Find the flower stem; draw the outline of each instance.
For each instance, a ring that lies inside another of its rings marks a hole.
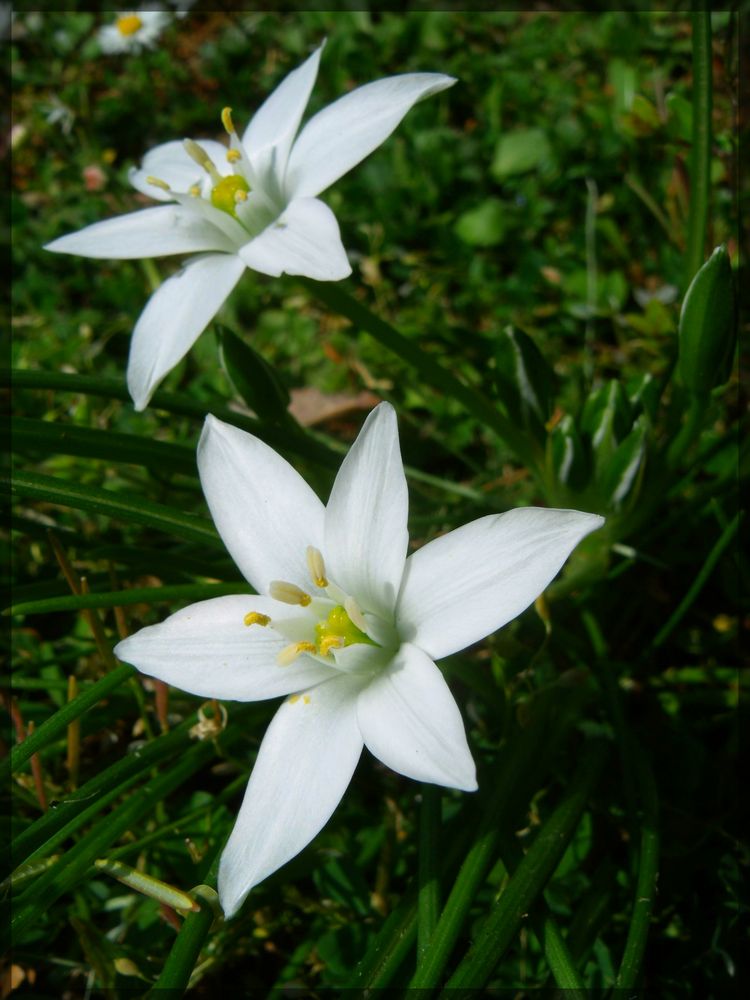
[[[439,878],[439,834],[441,822],[441,789],[433,784],[422,784],[419,837],[419,870],[417,960],[418,964],[426,952],[438,919],[440,901]]]
[[[691,15],[692,23],[693,108],[692,140],[690,163],[690,200],[684,282],[685,289],[703,263],[707,229],[710,191],[712,89],[711,23],[710,7],[703,9],[694,9]]]
[[[190,978],[216,915],[216,893],[210,885],[199,885],[191,894],[200,907],[197,911],[189,913],[185,919],[166,960],[160,976],[149,993],[151,997],[168,998],[174,1000],[184,994],[188,987]],[[218,852],[207,877],[207,881],[214,883],[220,854]]]

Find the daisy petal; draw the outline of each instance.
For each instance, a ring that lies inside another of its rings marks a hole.
[[[462,719],[454,699],[440,671],[428,656],[416,647],[407,644],[402,647],[390,666],[369,683],[359,696],[357,706],[358,721],[366,746],[378,759],[397,772],[414,779],[469,791],[477,789],[475,766],[467,743]]]
[[[301,656],[287,666],[278,666],[276,656],[288,643],[275,632],[272,626],[246,625],[244,620],[249,611],[269,616],[272,623],[279,610],[279,604],[269,599],[252,595],[230,595],[199,602],[177,612],[159,624],[147,627],[122,641],[115,647],[115,654],[145,674],[196,695],[227,700],[258,701],[286,695],[321,682],[337,675],[336,671],[306,656]]]
[[[159,382],[183,357],[222,305],[236,284],[244,270],[244,265],[237,255],[221,253],[195,257],[187,261],[183,268],[164,283],[150,298],[135,327],[131,343],[127,375],[127,383],[137,411],[145,408]]]
[[[275,148],[274,168],[279,179],[283,179],[290,148],[296,134],[318,72],[320,58],[325,42],[301,65],[288,74],[256,112],[242,136],[242,143],[255,170],[263,173],[270,163],[269,150]]]
[[[280,217],[258,236],[246,244],[237,252],[248,267],[265,274],[277,277],[284,273],[291,275],[300,275],[323,281],[341,280],[350,274],[351,270],[340,236],[338,224],[332,211],[323,202],[312,198],[300,198],[291,202]]]
[[[408,558],[397,611],[397,623],[401,637],[416,644],[434,659],[440,659],[485,637],[520,614],[550,583],[580,540],[603,524],[601,516],[576,511],[527,507],[481,518],[430,542]]]
[[[307,122],[293,146],[288,164],[285,185],[288,197],[317,196],[384,142],[415,103],[452,85],[456,79],[445,75],[433,73],[415,73],[388,77],[360,87],[326,107]]]
[[[290,464],[262,441],[209,415],[198,448],[198,466],[203,490],[215,524],[231,556],[245,577],[259,593],[266,594],[271,581],[278,580],[293,583],[305,590],[311,587],[306,552],[308,546],[322,548],[324,509],[320,500]]]
[[[218,881],[220,900],[227,919],[235,914],[252,888],[301,851],[325,825],[341,799],[352,777],[362,749],[362,738],[357,723],[356,698],[361,682],[349,677],[341,676],[316,687],[294,700],[287,700],[278,711],[265,734],[236,823],[221,858]]]
[[[186,194],[195,183],[199,184],[204,196],[210,191],[212,182],[209,176],[187,153],[182,140],[174,140],[155,147],[144,156],[140,168],[131,168],[129,175],[130,182],[138,191],[156,200],[167,201],[171,199],[171,194],[148,181],[149,176],[167,183],[174,192]],[[200,139],[198,143],[209,156],[219,173],[225,176],[232,173],[232,168],[226,159],[227,147],[214,140]]]
[[[363,611],[373,611],[391,622],[403,574],[408,544],[407,518],[408,508],[408,492],[400,453],[396,415],[391,405],[383,402],[370,413],[359,435],[346,456],[336,477],[326,511],[325,555],[329,576],[345,593],[354,594]]]
[[[46,245],[45,249],[55,252],[69,253],[91,258],[120,259],[133,259],[209,251],[233,252],[235,247],[227,236],[198,213],[192,212],[179,205],[172,204],[144,209],[90,225],[81,230],[59,238]]]

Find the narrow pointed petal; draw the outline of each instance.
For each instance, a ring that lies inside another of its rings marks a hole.
[[[290,203],[280,217],[258,236],[246,244],[237,252],[248,267],[265,274],[277,277],[284,273],[291,275],[300,275],[322,281],[342,280],[352,272],[341,240],[339,228],[334,214],[323,202],[312,198],[299,198]]]
[[[278,666],[276,656],[287,644],[287,640],[276,633],[271,625],[244,625],[245,616],[252,611],[267,615],[273,622],[280,609],[278,603],[264,597],[232,595],[199,602],[177,612],[161,623],[144,628],[119,643],[115,649],[115,654],[145,674],[196,695],[226,700],[257,701],[286,695],[337,676],[336,671],[306,656],[301,656],[287,666]]]
[[[270,447],[251,435],[210,416],[206,420],[198,448],[198,466],[203,490],[215,524],[230,554],[245,577],[260,594],[267,594],[270,582],[276,580],[292,583],[307,591],[312,587],[306,557],[307,546],[322,547],[324,515],[323,504],[292,466]]]
[[[244,270],[244,265],[237,255],[221,253],[205,255],[188,260],[183,268],[165,282],[150,298],[135,327],[131,343],[127,374],[127,384],[137,410],[144,410],[160,381],[183,357],[222,305],[236,284]]]
[[[407,520],[408,510],[408,491],[400,453],[396,415],[391,405],[383,402],[370,413],[359,435],[344,460],[336,477],[326,511],[324,552],[329,576],[343,591],[354,596],[363,611],[370,611],[392,621],[404,569],[408,542]]]
[[[138,191],[156,200],[167,201],[171,198],[170,193],[150,183],[147,178],[154,177],[168,184],[174,192],[186,194],[195,183],[200,185],[204,195],[210,190],[212,182],[206,173],[186,152],[182,140],[175,140],[160,145],[146,153],[139,168],[131,168],[129,175],[130,182]],[[200,139],[198,143],[210,157],[219,173],[225,176],[233,172],[226,158],[227,147],[214,140]]]
[[[274,166],[279,180],[283,179],[290,148],[296,134],[316,78],[321,54],[325,43],[322,44],[303,64],[289,74],[258,109],[242,136],[242,142],[254,168],[262,173],[270,164],[269,152],[272,147],[276,150]]]
[[[235,826],[221,858],[218,881],[220,900],[227,919],[235,914],[252,888],[301,851],[325,825],[341,799],[353,775],[363,744],[357,721],[356,697],[362,683],[354,678],[341,676],[314,688],[297,699],[284,702],[272,721],[264,737]]]
[[[378,759],[397,772],[414,779],[469,791],[477,789],[475,765],[468,746],[461,714],[440,671],[430,658],[417,647],[406,644],[402,646],[391,665],[373,679],[359,695],[357,712],[359,724],[366,746]]]
[[[422,648],[434,659],[439,659],[482,639],[517,616],[536,599],[554,578],[576,545],[588,534],[604,524],[601,516],[577,511],[527,507],[481,518],[432,541],[408,558],[398,605],[397,622],[401,636]]]
[[[79,231],[59,238],[46,245],[45,249],[55,252],[74,254],[91,258],[118,259],[133,259],[210,251],[233,252],[235,248],[227,236],[198,213],[190,211],[182,206],[171,204],[141,210],[90,225]]]
[[[392,76],[363,86],[342,97],[315,115],[302,129],[292,149],[287,169],[285,187],[288,197],[317,196],[384,142],[415,103],[452,85],[456,79],[445,75],[433,73],[416,73]]]

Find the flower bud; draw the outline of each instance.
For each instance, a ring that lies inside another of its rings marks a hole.
[[[715,387],[724,383],[730,374],[736,336],[735,297],[731,266],[726,246],[718,247],[695,275],[685,295],[680,316],[679,337],[678,372],[681,381],[690,392],[698,396],[705,396]]]

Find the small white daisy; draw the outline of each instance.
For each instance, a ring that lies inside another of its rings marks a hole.
[[[98,39],[102,51],[107,54],[130,52],[137,52],[154,46],[156,41],[171,19],[171,14],[158,10],[142,10],[138,11],[122,11],[117,14],[114,23],[103,27],[99,32]]]

